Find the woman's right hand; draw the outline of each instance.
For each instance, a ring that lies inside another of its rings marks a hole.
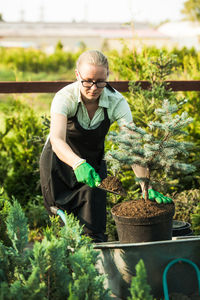
[[[101,183],[101,179],[99,175],[98,174],[92,166],[86,162],[83,162],[83,163],[76,167],[74,170],[75,175],[78,182],[82,182],[90,186],[91,187],[96,187]]]

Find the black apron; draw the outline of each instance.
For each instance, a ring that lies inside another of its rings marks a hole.
[[[49,138],[40,156],[40,181],[45,207],[51,215],[50,206],[56,206],[61,209],[74,214],[79,220],[81,225],[84,225],[84,232],[93,238],[94,241],[99,242],[106,240],[105,234],[106,226],[106,192],[103,191],[97,188],[91,188],[87,185],[77,182],[73,169],[71,167],[60,160],[53,151]],[[109,120],[106,107],[104,110],[104,119],[96,129],[90,130],[85,130],[78,122],[77,115],[79,104],[76,113],[74,117],[68,119],[67,124],[67,128],[66,141],[68,144],[76,154],[87,161],[93,167],[103,180],[107,176],[105,160],[103,160],[104,152],[104,146],[105,138],[110,126],[110,120]]]

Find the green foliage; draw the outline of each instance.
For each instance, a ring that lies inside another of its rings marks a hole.
[[[2,65],[4,66],[0,65],[0,80],[3,81],[15,81],[16,78],[14,70],[8,68],[8,66]]]
[[[27,244],[28,240],[28,233],[27,220],[19,204],[16,200],[13,200],[13,204],[10,205],[9,211],[6,220],[7,229],[8,235],[12,245],[12,247],[5,246],[4,244],[0,242],[0,261],[1,259],[0,268],[1,279],[0,282],[1,287],[2,283],[5,288],[5,298],[6,299],[12,299],[12,297],[8,297],[8,282],[12,285],[14,281],[16,281],[15,285],[17,285],[17,281],[21,279],[22,281],[24,276],[26,276],[29,272],[29,265],[28,260],[29,253],[28,251],[24,253],[24,249]],[[14,290],[14,286],[12,286],[10,290]],[[4,289],[0,289],[1,293],[3,293]],[[0,299],[5,299],[1,297],[0,297]]]
[[[0,48],[1,64],[10,66],[9,67],[18,71],[27,71],[36,73],[45,71],[46,72],[57,72],[61,70],[65,70],[74,68],[76,60],[80,53],[74,53],[62,51],[62,47],[58,43],[56,49],[54,53],[49,55],[44,52],[40,50],[30,48],[26,49],[17,48],[13,49],[8,49]]]
[[[126,94],[132,112],[134,123],[138,126],[147,129],[149,121],[155,121],[160,119],[158,115],[154,113],[155,109],[161,107],[164,100],[167,99],[171,103],[183,102],[184,98],[179,100],[174,92],[170,88],[169,90],[166,81],[167,77],[172,73],[176,65],[176,60],[174,55],[170,56],[170,57],[161,51],[157,57],[148,57],[143,68],[143,79],[147,80],[151,83],[151,88],[147,89],[142,89],[141,85],[134,83],[130,83],[129,88],[129,93]]]
[[[200,202],[200,190],[198,189],[193,189],[191,190],[186,190],[179,193],[175,193],[171,195],[174,201],[176,209],[175,212],[174,219],[187,222],[192,223],[192,217],[195,212],[196,208]]]
[[[45,226],[49,223],[49,217],[47,212],[44,206],[43,199],[41,195],[36,195],[34,199],[33,197],[30,202],[29,200],[25,207],[25,214],[29,221],[29,225],[30,229],[41,228]]]
[[[93,252],[92,247],[88,249],[88,245],[85,245],[76,252],[71,256],[69,260],[74,273],[73,276],[73,284],[72,289],[73,295],[75,295],[78,299],[82,300],[87,299],[108,299],[107,291],[103,287],[104,277],[98,274],[95,268],[95,264],[97,260],[98,254]],[[80,289],[82,292],[82,297],[80,294]],[[88,255],[85,254],[88,253]]]
[[[143,47],[140,52],[136,50],[132,51],[125,45],[120,55],[117,51],[111,51],[109,55],[111,69],[114,73],[115,77],[115,80],[127,80],[131,81],[140,80],[148,80],[151,73],[151,67],[148,68],[148,64],[152,64],[151,62],[152,58],[159,58],[161,52],[165,57],[168,53],[168,50],[164,48],[161,50],[155,47]],[[162,74],[162,69],[160,69],[160,73]],[[170,55],[173,56],[173,54]]]
[[[146,69],[153,58],[159,57],[161,52],[162,52],[164,56],[172,57],[176,58],[176,63],[177,64],[173,65],[172,72],[168,75],[168,79],[174,80],[182,78],[183,79],[199,79],[199,73],[200,53],[193,48],[184,47],[180,49],[175,47],[170,50],[164,47],[159,49],[154,46],[150,47],[144,47],[139,51],[131,49],[125,45],[121,53],[119,53],[115,50],[108,52],[109,62],[110,60],[111,77],[115,80],[127,80],[131,81],[140,80],[147,80],[148,76],[148,72],[146,72]]]
[[[87,50],[87,46],[85,42],[84,41],[80,41],[79,43],[78,41],[78,46],[79,50],[81,53]]]
[[[3,193],[0,197],[0,242],[3,242],[6,246],[10,246],[11,244],[11,242],[7,234],[6,225],[6,219],[8,215],[10,208],[10,203],[4,194]]]
[[[63,50],[63,45],[61,41],[59,40],[56,45],[55,50],[55,51],[59,51]]]
[[[173,76],[172,79],[197,79],[199,75],[198,76],[199,72],[198,65],[199,67],[199,53],[194,47],[190,48],[184,47],[180,49],[174,47],[169,54],[169,55],[173,54],[176,58],[176,69],[175,67],[173,71],[174,71],[171,75]]]
[[[180,189],[190,189],[194,189],[199,188],[200,184],[200,130],[200,120],[199,115],[198,108],[200,105],[200,100],[199,93],[192,92],[191,94],[187,93],[186,95],[188,99],[187,103],[184,107],[185,111],[191,116],[193,117],[193,122],[187,127],[188,134],[185,138],[185,141],[192,142],[195,146],[194,150],[191,152],[187,160],[189,164],[190,163],[194,164],[196,167],[196,171],[191,178],[191,176],[183,177],[185,176],[180,176],[179,185]]]
[[[47,212],[44,206],[42,196],[39,196],[39,195],[29,201],[25,207],[24,211],[27,219],[28,219],[30,231],[29,232],[29,241],[42,240],[43,236],[43,229],[48,223],[49,225],[49,217]],[[10,199],[3,193],[0,197],[0,221],[1,219],[0,226],[0,241],[1,241],[7,246],[11,246],[11,241],[8,232],[6,224],[6,219],[8,215],[11,206],[15,200],[14,196]]]
[[[191,215],[192,227],[193,230],[195,234],[199,235],[200,233],[200,200],[199,203],[197,205],[194,210],[194,214]]]
[[[195,21],[200,22],[200,1],[198,0],[188,0],[186,1],[185,1],[183,5],[184,5],[184,6],[181,12],[186,15],[187,19],[191,21]]]
[[[195,206],[190,191],[192,188],[199,192],[200,176],[200,161],[199,163],[200,151],[199,143],[200,139],[199,132],[200,124],[198,108],[200,105],[199,93],[192,92],[182,93],[174,92],[167,87],[166,80],[195,79],[199,79],[199,71],[200,53],[193,48],[189,49],[184,46],[182,49],[174,48],[170,51],[164,48],[160,50],[154,47],[144,48],[140,51],[133,51],[125,47],[120,55],[117,51],[111,51],[109,54],[111,74],[112,80],[127,80],[131,81],[140,80],[148,80],[151,84],[152,89],[143,90],[141,86],[132,82],[129,87],[130,92],[125,94],[131,108],[134,123],[139,127],[145,128],[150,134],[149,122],[161,121],[160,115],[154,113],[155,109],[161,108],[164,100],[168,99],[170,103],[178,105],[180,109],[179,114],[185,111],[188,115],[193,117],[193,122],[189,124],[185,130],[185,135],[178,141],[193,143],[194,148],[190,150],[187,156],[182,155],[179,159],[195,166],[197,171],[187,174],[172,169],[169,174],[162,174],[156,171],[155,175],[159,175],[159,181],[155,180],[155,176],[153,176],[155,189],[162,192],[170,197],[169,193],[173,193],[171,197],[174,199],[175,191],[177,195],[175,196],[176,206],[176,213],[175,218],[181,220],[188,220],[191,224],[191,217],[194,211]],[[131,200],[140,198],[141,194],[134,180],[133,172],[129,166],[125,165],[120,165],[120,169],[117,168],[118,162],[108,166],[109,171],[118,175],[129,196],[125,199],[111,195],[108,200],[108,212],[107,233],[110,240],[116,240],[116,233],[110,213],[110,207],[125,200]],[[113,150],[116,150],[116,146],[110,141],[106,141],[106,153]],[[111,131],[118,132],[115,127]]]
[[[39,188],[38,184],[39,178],[39,172],[38,167],[39,157],[42,150],[42,144],[34,143],[33,140],[34,136],[43,136],[42,127],[36,114],[28,105],[24,104],[20,101],[14,101],[11,106],[12,106],[13,112],[9,113],[5,119],[5,128],[0,133],[0,158],[1,162],[0,169],[0,184],[3,186],[9,197],[14,196],[17,198],[22,205],[26,205],[29,199],[34,198],[39,192]]]
[[[77,220],[71,215],[66,215],[67,224],[61,229],[57,218],[52,218],[52,225],[44,230],[44,238],[41,243],[36,242],[32,248],[28,249],[27,244],[27,235],[28,229],[25,215],[18,203],[15,200],[9,211],[6,223],[13,247],[8,247],[0,242],[0,299],[2,300],[21,299],[19,300],[32,299],[44,300],[47,299],[69,299],[73,300],[84,299],[98,300],[110,299],[109,291],[103,288],[104,276],[100,275],[95,267],[98,257],[98,252],[93,249],[93,245],[88,237],[82,236],[83,232]]]
[[[152,117],[160,119],[154,113],[154,105],[160,108],[162,103],[161,99],[167,98],[174,103],[181,102],[185,97],[188,101],[184,105],[182,109],[192,116],[193,121],[186,129],[188,133],[184,138],[185,141],[194,143],[195,147],[195,151],[191,151],[189,155],[186,159],[187,163],[191,163],[196,166],[196,170],[193,174],[183,175],[179,172],[171,172],[170,178],[161,178],[163,182],[162,189],[165,194],[173,192],[181,192],[185,190],[199,189],[200,179],[200,141],[200,121],[199,116],[200,98],[198,92],[174,93],[172,95],[170,90],[165,89],[164,80],[198,80],[200,75],[200,52],[192,48],[184,47],[180,49],[176,48],[169,50],[166,48],[159,49],[155,47],[144,47],[140,50],[135,49],[133,50],[125,46],[121,54],[114,50],[110,51],[106,49],[110,64],[110,80],[152,80],[155,72],[156,61],[161,71],[165,63],[167,63],[169,73],[164,78],[161,72],[162,80],[158,81],[160,85],[157,93],[155,84],[156,80],[152,81],[153,85],[152,90],[146,90],[142,96],[137,89],[141,90],[138,85],[131,84],[130,87],[134,91],[131,95],[127,93],[125,95],[131,107],[135,124],[140,127],[146,126],[150,120],[155,121]],[[0,95],[0,102],[1,119],[0,134],[0,184],[4,186],[5,191],[9,196],[14,195],[25,208],[27,204],[26,215],[30,221],[30,227],[32,230],[32,236],[42,235],[36,227],[44,226],[45,222],[45,215],[42,202],[36,197],[41,197],[38,184],[39,180],[38,161],[44,141],[44,137],[47,132],[40,131],[41,127],[40,120],[32,119],[31,126],[32,127],[39,122],[39,132],[31,134],[30,143],[28,147],[34,148],[36,152],[35,156],[23,162],[23,151],[21,154],[21,162],[17,154],[15,164],[15,154],[1,147],[5,144],[5,138],[12,139],[12,134],[14,137],[18,129],[14,129],[14,120],[26,113],[29,109],[22,106],[16,106],[16,101],[11,100],[17,96]],[[0,48],[0,54],[1,58],[0,67],[0,80],[22,80],[26,81],[33,80],[74,80],[73,70],[76,59],[84,49],[79,48],[78,53],[73,53],[65,52],[58,41],[59,45],[51,55],[47,54],[40,50],[32,49],[8,49]],[[127,191],[130,198],[135,198],[140,194],[134,179],[131,169],[124,166],[119,175]],[[22,96],[28,102],[32,100],[32,106],[36,113],[43,110],[42,114],[49,114],[49,107],[52,96],[49,95],[48,103],[46,103],[45,94],[39,95],[32,95]],[[113,231],[112,220],[109,216],[110,203],[117,203],[124,200],[117,196],[109,195],[108,204],[108,232],[109,236],[115,239],[115,229]],[[3,111],[7,119],[13,118],[13,125],[6,124],[2,118],[4,118]],[[6,233],[2,226],[0,226],[0,236],[4,241],[6,238]],[[17,138],[14,147],[16,147],[16,153],[20,147],[21,140]],[[112,143],[109,141],[106,142],[106,151],[111,149]],[[15,171],[18,165],[20,166],[20,172],[15,176]],[[114,131],[118,127],[114,124]],[[27,174],[26,165],[28,166],[28,176]],[[8,131],[6,134],[6,127]],[[9,245],[9,238],[7,242]]]
[[[148,80],[152,87],[148,89],[142,89],[141,85],[134,82],[130,83],[129,90],[130,92],[125,94],[131,108],[134,123],[139,127],[141,127],[151,134],[151,128],[148,126],[149,122],[160,122],[162,117],[158,114],[154,114],[155,110],[161,107],[166,98],[170,103],[179,105],[179,114],[186,112],[193,117],[193,122],[188,125],[185,131],[189,135],[182,136],[180,141],[185,142],[193,142],[195,151],[191,148],[187,159],[187,163],[192,164],[196,167],[195,173],[186,175],[176,170],[171,170],[170,176],[160,177],[160,181],[164,194],[170,191],[181,191],[184,189],[192,189],[199,188],[200,179],[199,172],[200,161],[198,160],[200,150],[199,143],[199,125],[198,108],[200,104],[198,95],[196,93],[191,99],[191,93],[186,93],[187,99],[169,89],[166,81],[175,74],[186,74],[193,73],[194,68],[190,68],[187,63],[182,63],[187,56],[188,62],[192,60],[198,65],[198,53],[193,49],[184,48],[180,50],[174,48],[170,53],[165,49],[160,50],[152,47],[142,49],[141,54],[135,51],[131,52],[128,48],[124,48],[124,56],[113,53],[111,60],[115,71],[118,72],[120,78],[132,80]],[[158,128],[154,135],[159,134]],[[182,161],[187,157],[181,156]],[[117,168],[117,164],[115,164],[115,169]],[[199,72],[196,73],[199,77]],[[139,70],[137,73],[137,66]],[[157,188],[155,181],[155,188]]]
[[[74,69],[77,58],[82,52],[86,50],[86,45],[82,42],[80,42],[79,49],[76,53],[67,52],[63,50],[63,46],[61,41],[58,41],[54,53],[48,54],[40,50],[31,48],[25,49],[18,48],[8,49],[0,48],[0,55],[1,59],[0,66],[1,73],[0,78],[2,80],[25,80],[48,80],[57,80],[64,75],[63,79],[72,80],[76,78],[72,74],[72,69]],[[110,51],[106,45],[103,45],[104,49],[106,46],[106,52],[109,59],[111,74],[111,78],[114,80],[146,80],[148,76],[146,73],[146,68],[151,57],[159,57],[160,53],[159,49],[155,47],[144,47],[139,51],[130,49],[126,44],[120,54],[115,50]],[[185,47],[179,49],[175,47],[171,50],[163,47],[161,51],[166,55],[172,56],[175,55],[178,63],[173,67],[173,71],[170,75],[170,79],[198,79],[199,77],[200,53],[193,48],[190,49]]]
[[[9,211],[6,221],[8,236],[9,238],[12,242],[13,247],[16,251],[17,252],[21,253],[28,242],[28,235],[27,218],[26,218],[24,213],[20,208],[20,207],[19,203],[15,200]]]
[[[147,282],[147,275],[145,267],[143,260],[140,260],[136,266],[135,268],[136,270],[136,276],[133,277],[131,283],[130,291],[131,295],[131,297],[128,297],[128,300],[153,300],[153,298],[150,292],[151,289]]]
[[[161,115],[161,121],[149,122],[148,125],[150,129],[149,133],[145,130],[132,124],[125,124],[119,133],[113,132],[109,133],[110,138],[119,148],[111,150],[106,153],[106,160],[112,164],[119,168],[123,165],[131,165],[136,164],[149,169],[149,173],[148,177],[139,179],[145,181],[145,199],[147,198],[149,182],[152,181],[152,177],[158,178],[158,170],[159,174],[168,174],[172,170],[180,170],[181,173],[192,173],[195,169],[195,167],[180,160],[180,155],[187,156],[192,144],[180,141],[180,136],[183,136],[185,133],[182,129],[192,122],[192,118],[188,118],[187,113],[176,114],[179,109],[178,105],[171,105],[166,99],[163,103],[162,108],[156,110],[155,113]]]

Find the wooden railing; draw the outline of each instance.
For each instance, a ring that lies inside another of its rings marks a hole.
[[[6,82],[0,82],[0,93],[51,93],[55,93],[63,87],[73,82],[71,81],[41,81],[19,82],[10,82],[12,81]],[[198,80],[194,80],[190,81],[165,81],[169,83],[168,87],[172,89],[174,91],[200,91],[200,81]],[[120,92],[127,92],[128,90],[129,85],[129,81],[109,81],[110,85]],[[150,83],[147,81],[136,81],[136,83],[141,83],[142,89],[146,89],[150,87]]]

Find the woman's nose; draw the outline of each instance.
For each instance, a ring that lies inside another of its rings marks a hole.
[[[96,83],[93,83],[92,87],[90,88],[95,90],[98,89],[96,85]]]

